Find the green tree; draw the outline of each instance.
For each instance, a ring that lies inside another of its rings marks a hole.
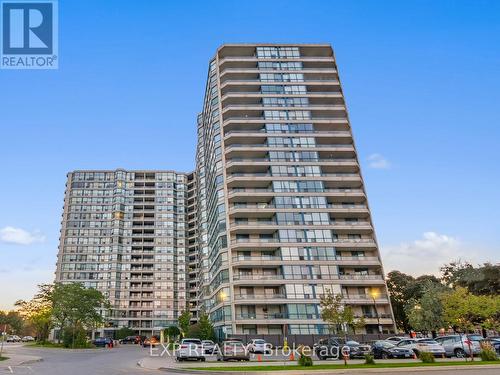
[[[116,331],[116,336],[115,336],[117,340],[123,339],[129,336],[133,336],[135,335],[135,331],[134,330],[127,327],[122,327]]]
[[[50,284],[42,284],[38,286],[40,291],[29,301],[19,300],[15,304],[18,308],[19,313],[32,328],[34,330],[37,341],[43,342],[47,340],[50,332],[53,326],[52,317],[52,308],[51,295],[53,286]]]
[[[51,297],[54,321],[56,325],[65,335],[72,331],[73,337],[73,348],[75,345],[74,337],[75,338],[80,329],[94,329],[103,324],[105,320],[99,311],[109,309],[109,302],[100,291],[92,288],[85,288],[79,283],[73,283],[67,284],[55,283]]]
[[[2,325],[1,330],[6,326],[8,332],[15,334],[20,334],[24,327],[25,323],[22,317],[18,312],[14,311],[10,311],[6,313],[0,311],[0,325]]]
[[[176,341],[180,334],[180,331],[178,327],[173,325],[171,326],[170,326],[164,330],[164,334],[168,337],[169,341]]]
[[[485,263],[481,266],[476,268],[468,262],[455,261],[445,265],[441,269],[442,279],[445,284],[454,287],[460,287],[467,288],[470,293],[477,295],[496,295],[500,294],[500,264],[494,265],[490,263]]]
[[[363,316],[359,317],[356,317],[353,310],[352,310],[351,306],[344,306],[343,313],[343,319],[345,323],[348,327],[352,329],[352,333],[356,335],[356,330],[364,327],[366,324],[365,318]]]
[[[403,273],[399,271],[392,271],[387,274],[387,287],[390,295],[390,299],[396,324],[398,328],[408,333],[411,329],[405,309],[405,306],[408,300],[408,289],[415,281],[414,277]]]
[[[200,339],[205,340],[215,340],[215,331],[213,326],[208,315],[204,312],[203,311],[200,315],[198,323],[199,324],[200,338]]]
[[[329,289],[327,289],[325,294],[321,296],[320,302],[321,310],[321,316],[322,320],[328,324],[330,332],[338,334],[342,328],[343,320],[343,313],[342,294],[335,294]]]
[[[408,317],[409,323],[414,330],[426,332],[435,332],[444,326],[443,315],[442,294],[446,292],[447,288],[440,284],[430,280],[427,280],[423,287],[420,299],[411,298],[405,306],[405,311]]]
[[[201,331],[199,322],[194,324],[190,325],[187,332],[186,333],[186,337],[202,339],[201,336]]]
[[[191,313],[187,310],[183,310],[178,318],[179,327],[181,331],[181,332],[184,336],[188,333],[190,325],[191,317]]]
[[[478,296],[470,293],[466,288],[460,287],[456,287],[452,293],[445,294],[442,299],[443,309],[443,317],[444,321],[455,329],[464,332],[477,328],[496,329],[500,329],[500,295],[491,296],[485,295]]]
[[[326,294],[321,297],[320,302],[322,319],[328,324],[330,332],[337,334],[342,333],[347,334],[350,327],[353,331],[353,333],[356,333],[356,329],[366,326],[364,317],[356,317],[351,307],[343,303],[342,296],[341,294],[334,294],[331,290],[327,289]]]

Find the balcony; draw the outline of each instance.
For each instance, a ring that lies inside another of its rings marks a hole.
[[[353,281],[362,280],[383,280],[382,275],[377,275],[373,274],[369,275],[362,275],[356,274],[346,275],[330,274],[326,275],[300,274],[286,274],[288,275],[278,274],[269,275],[263,274],[233,274],[233,280],[237,281],[242,280],[253,280],[257,281],[278,280],[349,280]]]

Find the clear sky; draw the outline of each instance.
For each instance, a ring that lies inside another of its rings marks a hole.
[[[267,1],[136,1],[60,0],[59,71],[0,71],[0,308],[9,308],[17,298],[30,298],[39,282],[53,282],[66,176],[68,170],[127,168],[193,170],[196,116],[201,108],[208,62],[221,43],[254,42],[264,43],[325,42],[334,46],[386,271],[397,268],[409,273],[436,273],[440,264],[460,257],[476,263],[488,260],[499,262],[500,218],[500,1],[491,1]]]

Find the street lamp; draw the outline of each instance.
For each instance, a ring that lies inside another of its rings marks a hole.
[[[222,329],[223,331],[223,335],[224,341],[226,338],[226,331],[225,312],[225,307],[224,303],[227,298],[227,294],[222,290],[219,292],[219,296],[221,303],[222,301],[222,307],[223,321],[223,325]]]
[[[380,294],[380,293],[378,289],[372,289],[370,292],[371,297],[372,297],[375,313],[377,320],[378,327],[379,333],[382,333],[382,328],[380,322],[380,318],[377,310],[376,303],[376,298],[378,298]]]

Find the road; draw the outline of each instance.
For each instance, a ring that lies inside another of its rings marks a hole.
[[[12,367],[13,374],[68,375],[106,375],[145,374],[150,373],[165,374],[165,372],[142,369],[137,366],[137,362],[149,354],[148,350],[134,345],[111,349],[82,350],[78,351],[55,349],[32,348],[17,345],[5,347],[7,351],[6,356],[18,354],[42,357],[43,361],[29,364],[25,366]],[[0,374],[11,373],[0,361]]]
[[[168,374],[164,371],[142,368],[136,365],[138,361],[144,361],[145,358],[149,359],[149,363],[155,364],[150,368],[157,368],[163,366],[176,366],[172,358],[149,357],[150,351],[134,345],[120,347],[112,349],[102,349],[80,350],[75,351],[58,349],[45,349],[25,347],[20,344],[6,346],[6,355],[12,358],[16,356],[31,356],[42,357],[43,361],[13,367],[9,369],[4,362],[0,362],[0,375],[7,374],[59,375],[124,375],[128,374],[145,375],[157,375]],[[433,375],[455,375],[459,374],[474,375],[497,375],[499,372],[498,368],[493,369],[474,367],[461,369],[439,369],[435,368],[431,371],[392,369],[384,372],[381,368],[379,373],[394,374]],[[345,373],[352,374],[375,373],[364,370],[346,372],[337,370],[330,373],[335,374]],[[202,366],[201,362],[193,363],[188,366],[198,367]]]

